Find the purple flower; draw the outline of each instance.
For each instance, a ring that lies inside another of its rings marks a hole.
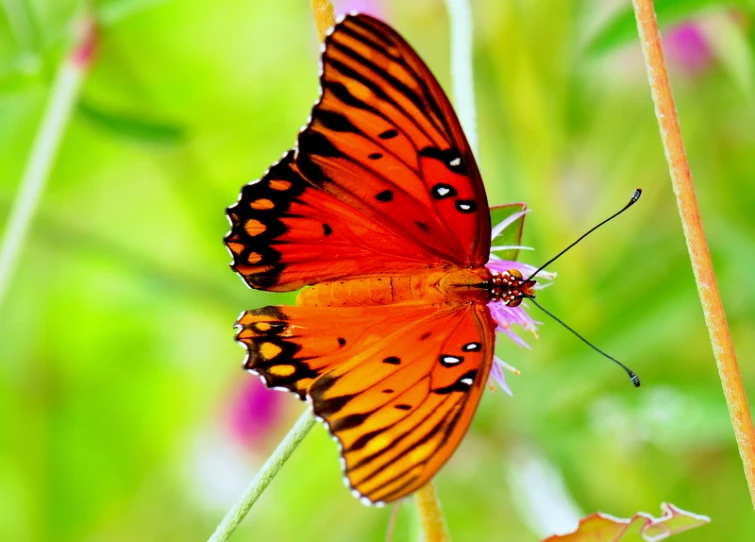
[[[693,23],[681,23],[664,34],[664,49],[670,62],[678,65],[688,73],[697,74],[705,70],[710,64],[713,55],[701,27]]]
[[[265,438],[280,419],[282,412],[282,394],[273,390],[268,390],[258,378],[245,379],[243,384],[232,401],[229,420],[231,434],[242,444],[247,445],[254,444]]]
[[[528,344],[517,334],[516,326],[537,336],[536,327],[541,323],[532,319],[527,311],[528,307],[526,301],[515,307],[508,306],[504,301],[490,301],[488,306],[494,319],[497,323],[496,331],[505,335],[521,347],[529,348]],[[496,252],[508,250],[530,250],[532,248],[518,245],[492,246],[490,259],[486,266],[493,274],[506,274],[513,270],[519,272],[525,279],[538,269],[530,265],[511,260],[503,260],[497,256]],[[518,374],[517,370],[496,356],[491,369],[491,376],[498,385],[511,396],[512,392],[505,381],[504,368]],[[513,214],[492,228],[492,240],[496,239],[507,229],[511,227],[518,228],[521,232],[521,222],[529,209],[525,209]],[[539,271],[538,280],[552,281],[557,274],[544,271]],[[550,285],[537,283],[533,289],[540,289]]]

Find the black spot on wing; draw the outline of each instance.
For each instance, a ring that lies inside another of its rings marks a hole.
[[[473,383],[477,373],[477,370],[471,370],[464,374],[451,385],[432,390],[435,394],[446,395],[455,392],[465,392],[469,390]]]
[[[442,354],[439,356],[439,360],[442,365],[446,367],[450,367],[458,364],[462,362],[464,358],[460,356],[455,356],[446,354]]]
[[[463,175],[468,175],[467,169],[458,150],[454,148],[443,150],[432,147],[427,147],[419,151],[420,156],[435,159],[441,161],[451,172]]]
[[[472,213],[476,211],[477,206],[475,200],[458,200],[454,203],[457,210],[463,213]]]
[[[394,129],[390,129],[378,134],[379,139],[380,138],[385,140],[395,138],[398,134],[398,132]]]
[[[388,202],[392,201],[393,197],[393,192],[390,190],[386,190],[381,192],[376,195],[376,199],[383,202]]]
[[[438,183],[432,187],[431,192],[432,196],[436,199],[439,200],[451,197],[455,197],[457,193],[456,189],[451,185],[443,183]]]
[[[401,362],[400,358],[395,356],[390,356],[383,359],[383,363],[395,365],[399,365]]]
[[[349,119],[345,115],[331,111],[322,109],[318,113],[317,120],[325,127],[331,130],[339,132],[350,132],[359,133],[359,131]]]

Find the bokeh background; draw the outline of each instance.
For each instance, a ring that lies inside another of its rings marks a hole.
[[[317,94],[317,39],[308,0],[103,0],[93,3],[99,23],[99,51],[84,83],[6,298],[0,307],[0,540],[204,540],[304,408],[289,394],[269,392],[239,368],[243,352],[232,340],[234,319],[242,309],[292,302],[292,296],[249,291],[231,271],[221,239],[228,228],[224,213],[244,183],[261,175],[293,142]],[[501,338],[497,354],[523,372],[508,379],[515,396],[488,392],[462,446],[435,480],[451,531],[457,541],[537,540],[598,509],[622,518],[643,510],[658,515],[663,500],[712,518],[712,525],[678,536],[682,541],[753,540],[755,522],[682,237],[628,0],[474,0],[474,68],[481,148],[479,158],[491,203],[525,201],[533,209],[525,226],[526,262],[539,264],[624,203],[637,185],[646,190],[639,204],[551,266],[560,276],[539,298],[544,305],[640,374],[644,386],[636,391],[623,373],[545,317],[531,352]],[[755,39],[753,2],[658,1],[668,59],[702,213],[747,388],[754,395],[755,222]],[[54,76],[73,40],[84,3],[73,0],[5,0],[0,6],[0,219],[5,222],[42,116]],[[237,540],[383,541],[392,510],[365,508],[342,485],[336,446],[318,424],[296,452],[235,534]],[[389,21],[409,40],[450,90],[448,16],[442,0],[341,2],[337,10],[364,9]],[[416,540],[417,524],[410,505],[398,512],[394,540]]]

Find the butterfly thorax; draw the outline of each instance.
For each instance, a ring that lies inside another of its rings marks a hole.
[[[297,298],[297,306],[321,307],[371,306],[413,302],[425,304],[440,305],[467,303],[487,304],[493,297],[493,276],[486,267],[477,268],[454,268],[446,270],[431,269],[424,273],[388,275],[346,279],[320,283],[302,291]]]

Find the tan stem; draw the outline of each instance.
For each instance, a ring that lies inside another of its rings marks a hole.
[[[720,377],[741,457],[752,501],[755,507],[755,429],[745,393],[737,360],[723,307],[709,250],[700,218],[697,202],[666,67],[654,7],[652,0],[633,0],[635,12],[657,118],[679,210],[693,270]]]
[[[424,542],[450,542],[451,538],[446,525],[439,500],[435,491],[434,484],[430,482],[417,491],[415,495],[415,499],[419,514],[424,536]]]
[[[335,23],[335,8],[332,0],[310,0],[311,5],[320,40],[324,40],[326,33]]]

